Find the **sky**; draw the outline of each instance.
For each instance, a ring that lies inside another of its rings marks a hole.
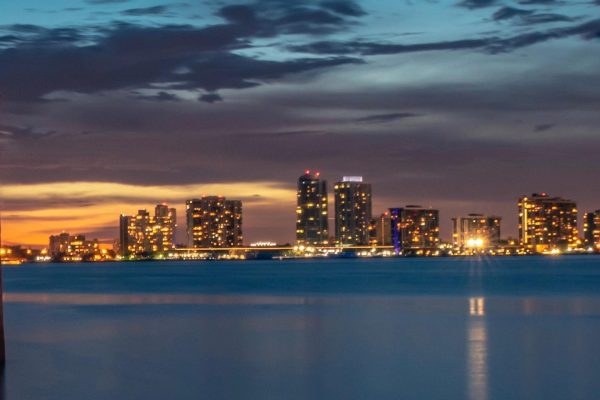
[[[179,216],[178,242],[184,242],[184,200],[214,194],[243,200],[245,241],[294,241],[296,180],[306,169],[318,170],[331,186],[345,175],[360,175],[373,186],[374,216],[391,207],[416,204],[440,209],[442,238],[450,238],[451,217],[476,212],[503,216],[503,237],[517,236],[517,197],[534,192],[544,192],[577,200],[581,212],[600,208],[600,56],[600,0],[244,0],[234,1],[86,0],[0,1],[0,192],[3,244],[47,245],[48,235],[62,231],[82,233],[110,244],[117,237],[118,217],[164,201],[177,208]]]

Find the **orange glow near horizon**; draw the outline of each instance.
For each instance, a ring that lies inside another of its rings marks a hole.
[[[242,182],[184,185],[145,186],[106,182],[59,182],[61,183],[3,185],[1,196],[3,202],[10,203],[10,207],[2,206],[2,243],[38,246],[47,246],[49,235],[64,231],[74,234],[92,232],[109,227],[118,230],[118,217],[121,213],[132,214],[143,208],[150,210],[167,199],[169,204],[177,209],[180,222],[184,212],[184,204],[187,199],[218,193],[233,199],[241,199],[244,203],[245,218],[255,208],[277,205],[291,207],[295,200],[295,190],[283,188],[280,184],[272,182]],[[102,241],[107,242],[117,238],[115,237],[97,237]],[[72,204],[76,201],[83,204]]]

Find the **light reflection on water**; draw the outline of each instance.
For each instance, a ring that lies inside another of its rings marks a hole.
[[[467,337],[468,385],[469,400],[488,400],[488,347],[487,329],[485,319],[485,298],[481,297],[469,298],[469,318],[467,324],[467,328],[468,332]]]
[[[203,270],[183,269],[172,272],[162,269],[102,270],[60,269],[55,276],[51,267],[41,272],[53,282],[42,283],[37,270],[13,270],[8,276],[5,296],[8,361],[5,400],[153,399],[357,399],[462,399],[593,400],[600,387],[596,374],[600,359],[600,297],[587,290],[566,295],[544,284],[544,294],[520,291],[491,294],[481,289],[489,271],[470,264],[464,269],[445,268],[427,276],[427,269],[398,277],[372,263],[366,272],[351,266],[323,272],[297,271],[287,264],[284,271],[253,269],[212,269],[215,279]],[[590,286],[596,275],[595,269],[586,273],[560,270],[556,277],[563,280],[576,273],[571,281]],[[385,274],[381,286],[397,280],[401,288],[378,293],[372,281]],[[127,291],[115,292],[115,285],[105,275],[133,282]],[[469,292],[448,290],[465,279],[475,286]],[[366,292],[357,292],[348,275],[372,288]],[[295,287],[284,294],[266,288],[275,286]],[[313,290],[296,290],[300,279]],[[275,262],[264,268],[284,268]],[[494,276],[504,273],[494,264]],[[243,285],[234,279],[245,273]],[[93,283],[93,290],[85,291],[87,281]],[[265,274],[276,277],[265,283]],[[137,283],[151,278],[149,285]],[[280,275],[294,273],[283,280]]]

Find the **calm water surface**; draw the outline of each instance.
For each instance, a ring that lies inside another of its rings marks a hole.
[[[10,400],[47,399],[390,399],[600,399],[600,256],[569,257],[392,259],[297,261],[30,265],[4,268],[6,330],[8,359],[1,396]]]

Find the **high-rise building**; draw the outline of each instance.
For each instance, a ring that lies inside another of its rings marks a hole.
[[[403,208],[390,208],[392,245],[397,253],[401,251],[424,250],[435,250],[439,244],[439,211],[434,209],[429,209],[416,205],[408,205]]]
[[[158,247],[158,251],[169,251],[174,247],[176,230],[177,225],[176,220],[176,208],[170,208],[166,203],[162,203],[155,206],[155,215],[154,219],[157,230],[156,246]]]
[[[237,200],[228,200],[221,196],[206,196],[199,199],[194,199],[186,201],[187,236],[188,234],[188,247],[195,248],[238,247],[243,245],[242,226],[242,202]]]
[[[129,215],[121,214],[119,218],[119,232],[118,253],[120,256],[125,257],[129,256],[131,253],[132,247],[134,244],[134,230],[135,232],[133,221],[134,217]]]
[[[137,214],[133,215],[127,215],[121,214],[119,221],[119,254],[124,257],[132,255],[148,254],[152,253],[169,251],[175,247],[176,211],[174,208],[170,208],[165,203],[156,205],[154,217],[145,209],[138,210]]]
[[[71,238],[71,234],[64,232],[57,235],[51,235],[49,238],[49,252],[50,256],[55,257],[61,254],[66,254],[68,250],[69,245]]]
[[[133,253],[137,254],[144,253],[152,253],[155,248],[156,238],[154,227],[155,223],[149,212],[144,209],[140,209],[137,214],[133,216],[134,249]]]
[[[591,248],[596,251],[600,251],[600,209],[598,210],[586,213],[584,217],[584,243],[586,247]]]
[[[304,175],[300,176],[298,180],[297,193],[296,224],[296,234],[297,244],[310,246],[325,245],[329,243],[328,210],[327,185],[326,180],[321,180],[319,172],[312,174],[307,170]]]
[[[51,235],[49,238],[49,255],[54,258],[59,258],[65,261],[79,261],[92,258],[100,254],[100,249],[98,239],[86,240],[85,235],[78,234],[76,235],[71,235],[68,233],[64,232],[58,235]]]
[[[375,237],[373,241],[376,245],[384,246],[388,246],[392,244],[392,231],[390,211],[381,214],[375,221]]]
[[[558,197],[551,197],[544,193],[539,194],[535,193],[530,196],[524,196],[520,198],[518,203],[519,213],[519,237],[521,246],[530,251],[539,253],[555,249],[562,250],[576,247],[578,243],[577,210],[576,202]]]
[[[344,176],[341,182],[337,182],[334,186],[335,210],[335,240],[337,245],[369,245],[369,228],[371,221],[372,214],[371,197],[371,185],[363,182],[363,178],[359,176]]]
[[[500,240],[500,228],[501,218],[496,216],[485,216],[481,214],[470,214],[465,217],[452,218],[453,224],[453,247],[463,249],[485,249],[497,247]]]

